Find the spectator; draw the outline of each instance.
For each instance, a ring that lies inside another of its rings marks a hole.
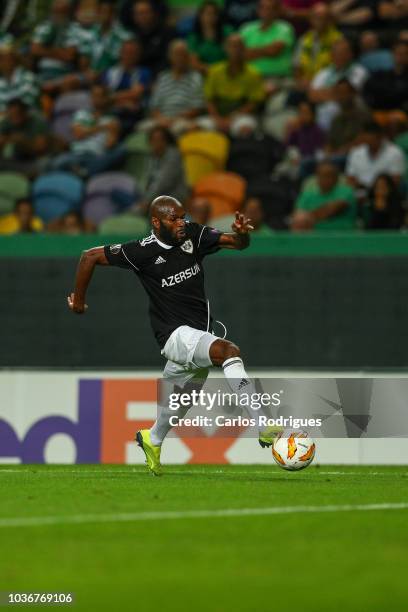
[[[8,102],[5,116],[0,125],[0,138],[1,168],[26,173],[33,176],[43,169],[45,162],[44,156],[52,152],[51,147],[52,142],[46,122],[35,112],[30,112],[28,107],[21,99],[15,99]]]
[[[135,0],[122,0],[119,4],[119,13],[120,21],[126,30],[131,30],[135,27],[134,16],[134,10]],[[151,0],[151,4],[154,10],[157,14],[158,18],[161,23],[165,23],[169,21],[169,9],[167,0]],[[111,0],[114,2],[117,0]]]
[[[151,120],[140,125],[142,129],[149,129],[155,124],[170,128],[175,132],[179,132],[191,126],[196,118],[201,114],[205,106],[205,102],[203,94],[203,83],[201,75],[190,68],[190,57],[186,43],[181,40],[173,40],[169,48],[170,69],[162,72],[159,76],[155,84],[150,102],[150,112]]]
[[[325,0],[282,0],[282,14],[288,19],[308,20],[310,18],[313,7],[318,3],[320,3]]]
[[[207,0],[201,6],[197,14],[194,24],[194,29],[189,35],[187,40],[189,49],[191,54],[191,62],[194,69],[206,74],[210,65],[221,61],[225,59],[224,43],[225,39],[231,31],[231,26],[224,26],[221,10],[218,4],[211,0]]]
[[[253,118],[246,116],[234,122],[234,128],[232,136],[227,165],[228,170],[242,176],[247,181],[249,190],[253,186],[259,186],[259,183],[265,179],[270,180],[271,175],[277,163],[282,159],[284,152],[284,145],[274,138],[256,131],[257,124]]]
[[[295,209],[290,221],[291,231],[302,231],[314,229],[321,230],[349,230],[354,229],[356,220],[356,202],[352,188],[339,180],[338,168],[330,162],[324,161],[317,166],[316,185],[303,188],[295,204]]]
[[[385,139],[382,128],[377,124],[372,122],[365,127],[361,136],[362,144],[352,149],[348,155],[346,167],[346,173],[349,183],[355,187],[371,188],[379,174],[389,173],[397,185],[404,174],[405,168],[405,160],[402,150],[396,145]]]
[[[98,14],[95,5],[85,3],[79,4],[75,13],[75,19],[70,27],[72,41],[77,53],[77,63],[82,57],[91,55],[92,48],[97,42],[97,26]]]
[[[367,71],[371,73],[381,70],[392,70],[394,66],[394,61],[392,53],[387,49],[380,48],[380,44],[378,34],[373,31],[365,31],[360,35],[359,43],[360,55],[358,61]]]
[[[374,73],[365,84],[364,89],[364,97],[370,107],[374,109],[383,110],[389,110],[400,109],[408,112],[408,42],[398,41],[393,45],[394,67],[389,70],[382,70]]]
[[[72,65],[72,69],[66,74],[57,74],[48,79],[43,84],[43,93],[53,97],[59,93],[73,90],[92,81],[88,70],[89,66],[89,58],[92,54],[92,50],[97,43],[98,38],[96,29],[97,13],[94,6],[80,3],[76,12],[76,20],[69,23],[67,30],[69,33],[69,43],[75,52],[75,61]]]
[[[371,119],[371,114],[365,106],[361,102],[352,84],[346,79],[341,79],[335,86],[334,90],[335,100],[338,104],[339,110],[338,114],[334,117],[328,132],[327,152],[333,155],[344,155],[348,153],[351,148],[357,145],[363,128]]]
[[[61,233],[67,235],[78,235],[82,234],[85,230],[85,225],[83,219],[81,215],[78,211],[70,211],[63,216],[61,224]]]
[[[106,89],[100,85],[94,85],[92,90],[93,111],[81,110],[77,111],[73,117],[72,128],[74,138],[70,145],[70,152],[58,156],[51,164],[52,169],[67,170],[77,173],[82,176],[87,176],[116,167],[124,160],[125,152],[123,148],[118,145],[120,127],[117,119],[108,113],[108,106],[109,102]]]
[[[208,225],[211,212],[211,203],[207,199],[200,197],[194,197],[190,202],[188,207],[189,215],[192,221],[200,224],[201,225]]]
[[[315,121],[315,107],[308,101],[306,100],[299,103],[298,108],[298,115],[296,119],[292,124],[286,142],[287,146],[296,148],[300,156],[306,158],[314,158],[319,152],[323,150],[326,138],[324,133]]]
[[[93,36],[88,46],[81,49],[81,55],[85,56],[86,69],[91,69],[90,80],[92,81],[96,75],[107,70],[119,61],[123,43],[132,38],[132,34],[124,29],[122,25],[116,20],[116,8],[113,0],[100,0],[98,4],[97,22],[93,26]]]
[[[359,30],[377,26],[378,22],[377,9],[376,11],[377,0],[333,0],[331,3],[331,10],[336,22],[345,33],[349,31],[354,33]]]
[[[258,6],[258,20],[243,26],[240,31],[246,50],[246,58],[259,70],[263,77],[278,80],[281,84],[292,75],[292,54],[294,42],[294,29],[288,22],[280,20],[281,6],[280,0],[260,0]]]
[[[40,218],[34,216],[34,210],[32,202],[27,197],[16,201],[13,213],[0,217],[0,234],[32,233],[42,231],[43,227],[43,224]]]
[[[257,15],[257,8],[258,0],[225,0],[224,7],[224,12],[226,21],[234,30],[238,30],[243,25],[256,19]]]
[[[234,128],[234,122],[242,116],[254,114],[265,96],[264,84],[258,70],[245,61],[245,50],[240,34],[231,34],[228,38],[226,46],[227,54],[227,60],[218,64],[210,69],[205,85],[208,112],[214,126],[218,129],[227,132]]]
[[[352,84],[357,91],[361,90],[368,75],[367,71],[361,66],[353,61],[353,53],[351,45],[349,41],[345,39],[340,39],[332,46],[332,63],[327,67],[318,72],[313,79],[309,88],[309,99],[316,104],[318,104],[317,117],[317,121],[324,130],[328,129],[334,116],[338,110],[335,100],[335,84],[345,77]]]
[[[366,225],[366,229],[375,230],[388,230],[399,229],[402,225],[404,213],[402,206],[402,198],[400,192],[392,178],[387,174],[381,174],[377,176],[368,196],[368,201]]]
[[[111,111],[122,121],[122,129],[125,134],[131,129],[136,121],[141,118],[144,110],[146,106],[147,94],[150,88],[151,78],[151,73],[149,69],[140,65],[141,55],[142,55],[140,43],[134,40],[129,40],[122,44],[120,55],[120,62],[116,65],[108,69],[102,76],[101,80],[111,93]]]
[[[381,0],[378,4],[378,14],[384,25],[392,30],[400,31],[408,28],[408,5],[406,0],[387,0],[383,1]]]
[[[398,34],[398,41],[400,41],[408,43],[408,29],[403,29],[405,30],[400,30]]]
[[[182,202],[186,200],[189,195],[189,190],[186,183],[183,162],[173,136],[169,130],[162,126],[154,126],[149,134],[149,142],[151,153],[149,164],[147,184],[145,191],[134,208],[135,211],[146,213],[150,202],[157,197],[164,193],[176,198]]]
[[[313,9],[316,4],[321,4],[323,0],[282,0],[282,15],[287,19],[295,22],[296,27],[296,31],[300,30],[304,24],[306,20],[310,19]]]
[[[241,212],[250,220],[250,223],[254,229],[254,234],[258,236],[272,236],[276,233],[265,223],[265,216],[263,207],[260,199],[254,197],[248,199],[245,203]]]
[[[134,33],[142,48],[142,64],[147,67],[155,74],[166,67],[167,61],[169,43],[175,36],[175,31],[164,24],[160,14],[152,1],[148,0],[137,0],[133,5],[133,20],[129,29]]]
[[[88,221],[85,221],[79,211],[70,211],[61,217],[49,222],[47,226],[47,232],[53,233],[57,233],[74,236],[95,231],[95,226]]]
[[[38,60],[38,70],[40,78],[42,82],[58,79],[67,74],[73,72],[77,53],[76,45],[78,41],[75,35],[76,28],[71,20],[71,4],[69,0],[54,0],[51,7],[51,14],[50,19],[40,24],[35,28],[32,39],[31,52],[34,58]]]
[[[295,62],[297,81],[300,85],[300,89],[305,89],[308,85],[313,77],[321,70],[327,67],[331,62],[331,50],[334,43],[342,37],[342,35],[332,22],[330,11],[328,5],[321,2],[314,5],[310,12],[310,23],[311,27],[298,41],[295,57]]]
[[[20,99],[29,106],[34,106],[38,103],[39,89],[36,76],[31,72],[19,65],[16,53],[12,46],[0,46],[0,115],[4,113],[8,102],[13,99]]]

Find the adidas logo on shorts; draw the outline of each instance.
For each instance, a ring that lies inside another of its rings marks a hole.
[[[159,264],[166,263],[166,260],[162,257],[160,256],[156,259],[155,264]]]

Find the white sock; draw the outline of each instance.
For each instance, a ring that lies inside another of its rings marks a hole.
[[[233,357],[226,360],[222,365],[223,370],[229,386],[233,393],[249,395],[250,396],[256,392],[255,388],[251,380],[246,373],[242,359],[239,357]],[[250,406],[245,405],[244,407],[248,413],[249,417],[255,419],[259,431],[261,431],[258,420],[261,413],[259,409],[256,410]]]
[[[168,407],[160,407],[160,412],[157,419],[150,430],[150,435],[151,441],[154,446],[158,446],[162,444],[165,438],[173,426],[169,422],[170,417],[178,416],[179,418],[183,418],[187,412],[189,408],[189,406],[186,407],[182,406],[176,410],[172,410]]]

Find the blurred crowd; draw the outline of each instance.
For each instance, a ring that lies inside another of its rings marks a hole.
[[[243,210],[252,220],[258,234],[271,235],[278,230],[301,232],[313,230],[396,230],[408,227],[408,0],[236,0],[175,3],[158,0],[3,0],[0,9],[0,234],[32,232],[140,234],[148,229],[147,211],[150,200],[165,192],[185,202],[190,218],[229,231],[235,209]]]

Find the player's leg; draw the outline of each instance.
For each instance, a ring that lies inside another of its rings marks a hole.
[[[195,367],[188,370],[176,363],[168,361],[163,372],[163,378],[160,385],[160,396],[158,402],[158,413],[157,418],[151,429],[140,430],[136,435],[136,441],[145,453],[147,466],[154,475],[160,475],[162,471],[160,460],[162,443],[173,426],[175,418],[183,418],[191,406],[181,406],[175,410],[170,408],[169,399],[171,393],[181,393],[190,392],[194,389],[200,391],[208,375],[208,369]]]
[[[229,341],[222,339],[218,339],[211,345],[209,354],[213,365],[222,367],[227,381],[233,393],[249,395],[256,393],[254,385],[250,378],[247,374],[241,356],[239,347]],[[260,411],[255,409],[250,406],[244,405],[251,419],[252,417],[258,425],[259,438],[259,442],[262,447],[268,447],[272,444],[277,431],[275,428],[270,427],[266,428],[259,425],[259,421]]]
[[[152,443],[156,445],[161,445],[170,430],[173,426],[170,422],[170,418],[173,417],[172,421],[174,424],[175,420],[183,418],[191,406],[181,406],[176,409],[172,408],[169,401],[171,394],[191,393],[192,390],[199,392],[202,388],[208,376],[208,368],[193,368],[187,371],[179,365],[173,362],[168,361],[163,373],[163,379],[161,382],[160,399],[158,403],[159,413],[156,421],[150,431]]]

